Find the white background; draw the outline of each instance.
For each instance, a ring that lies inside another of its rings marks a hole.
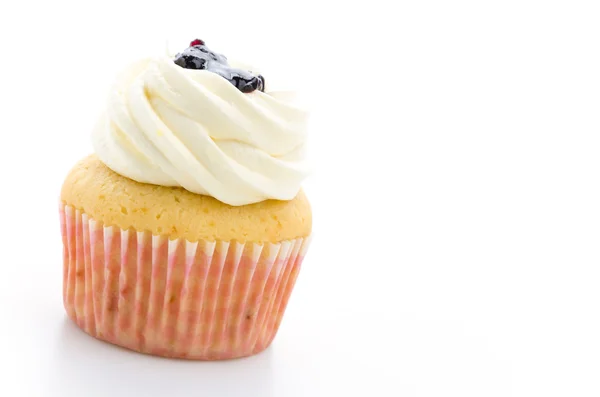
[[[600,10],[596,1],[259,1],[1,1],[0,6],[0,186],[2,203],[0,235],[0,396],[347,396],[600,396]],[[312,110],[311,150],[315,173],[305,184],[314,208],[314,243],[305,262],[278,336],[269,350],[254,358],[218,363],[175,361],[143,356],[101,343],[82,333],[65,318],[61,297],[62,266],[57,200],[62,180],[75,161],[91,152],[89,135],[115,73],[132,59],[162,50],[165,40],[175,38],[184,45],[199,36],[223,53],[263,66],[266,77],[279,75],[309,96]]]

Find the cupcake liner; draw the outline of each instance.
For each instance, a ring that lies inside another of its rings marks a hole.
[[[63,274],[63,300],[68,316],[83,330],[96,338],[140,352],[163,356],[207,360],[228,359],[256,354],[269,346],[277,332],[303,260],[309,245],[310,237],[274,243],[242,243],[235,241],[205,241],[191,242],[184,239],[170,240],[163,236],[154,236],[150,233],[107,226],[70,206],[61,204],[60,211],[64,263]]]

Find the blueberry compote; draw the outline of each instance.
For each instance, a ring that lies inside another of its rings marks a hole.
[[[190,43],[190,46],[184,51],[176,55],[174,62],[178,65],[187,69],[206,70],[217,74],[226,79],[243,93],[249,93],[257,90],[264,91],[265,79],[260,75],[255,76],[250,72],[245,70],[233,68],[229,65],[226,57],[212,51],[206,46],[204,41],[197,39]]]

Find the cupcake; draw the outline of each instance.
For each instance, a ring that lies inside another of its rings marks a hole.
[[[101,340],[146,354],[201,360],[229,359],[257,354],[268,347],[276,335],[310,241],[312,221],[310,205],[300,185],[308,173],[304,155],[307,132],[307,113],[278,92],[268,90],[267,80],[255,71],[239,68],[222,55],[209,49],[202,40],[194,40],[187,49],[174,57],[147,58],[130,66],[119,76],[108,99],[106,111],[91,135],[95,153],[81,160],[70,172],[61,188],[60,213],[64,260],[63,299],[67,315],[85,332]]]

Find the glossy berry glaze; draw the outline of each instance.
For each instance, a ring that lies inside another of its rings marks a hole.
[[[184,51],[176,55],[174,62],[178,65],[187,69],[206,70],[217,74],[226,79],[243,93],[249,93],[257,90],[264,91],[265,81],[262,75],[255,76],[250,72],[245,70],[233,68],[229,65],[226,57],[220,54],[214,52],[207,48],[203,40],[196,39],[190,43],[190,46]]]

